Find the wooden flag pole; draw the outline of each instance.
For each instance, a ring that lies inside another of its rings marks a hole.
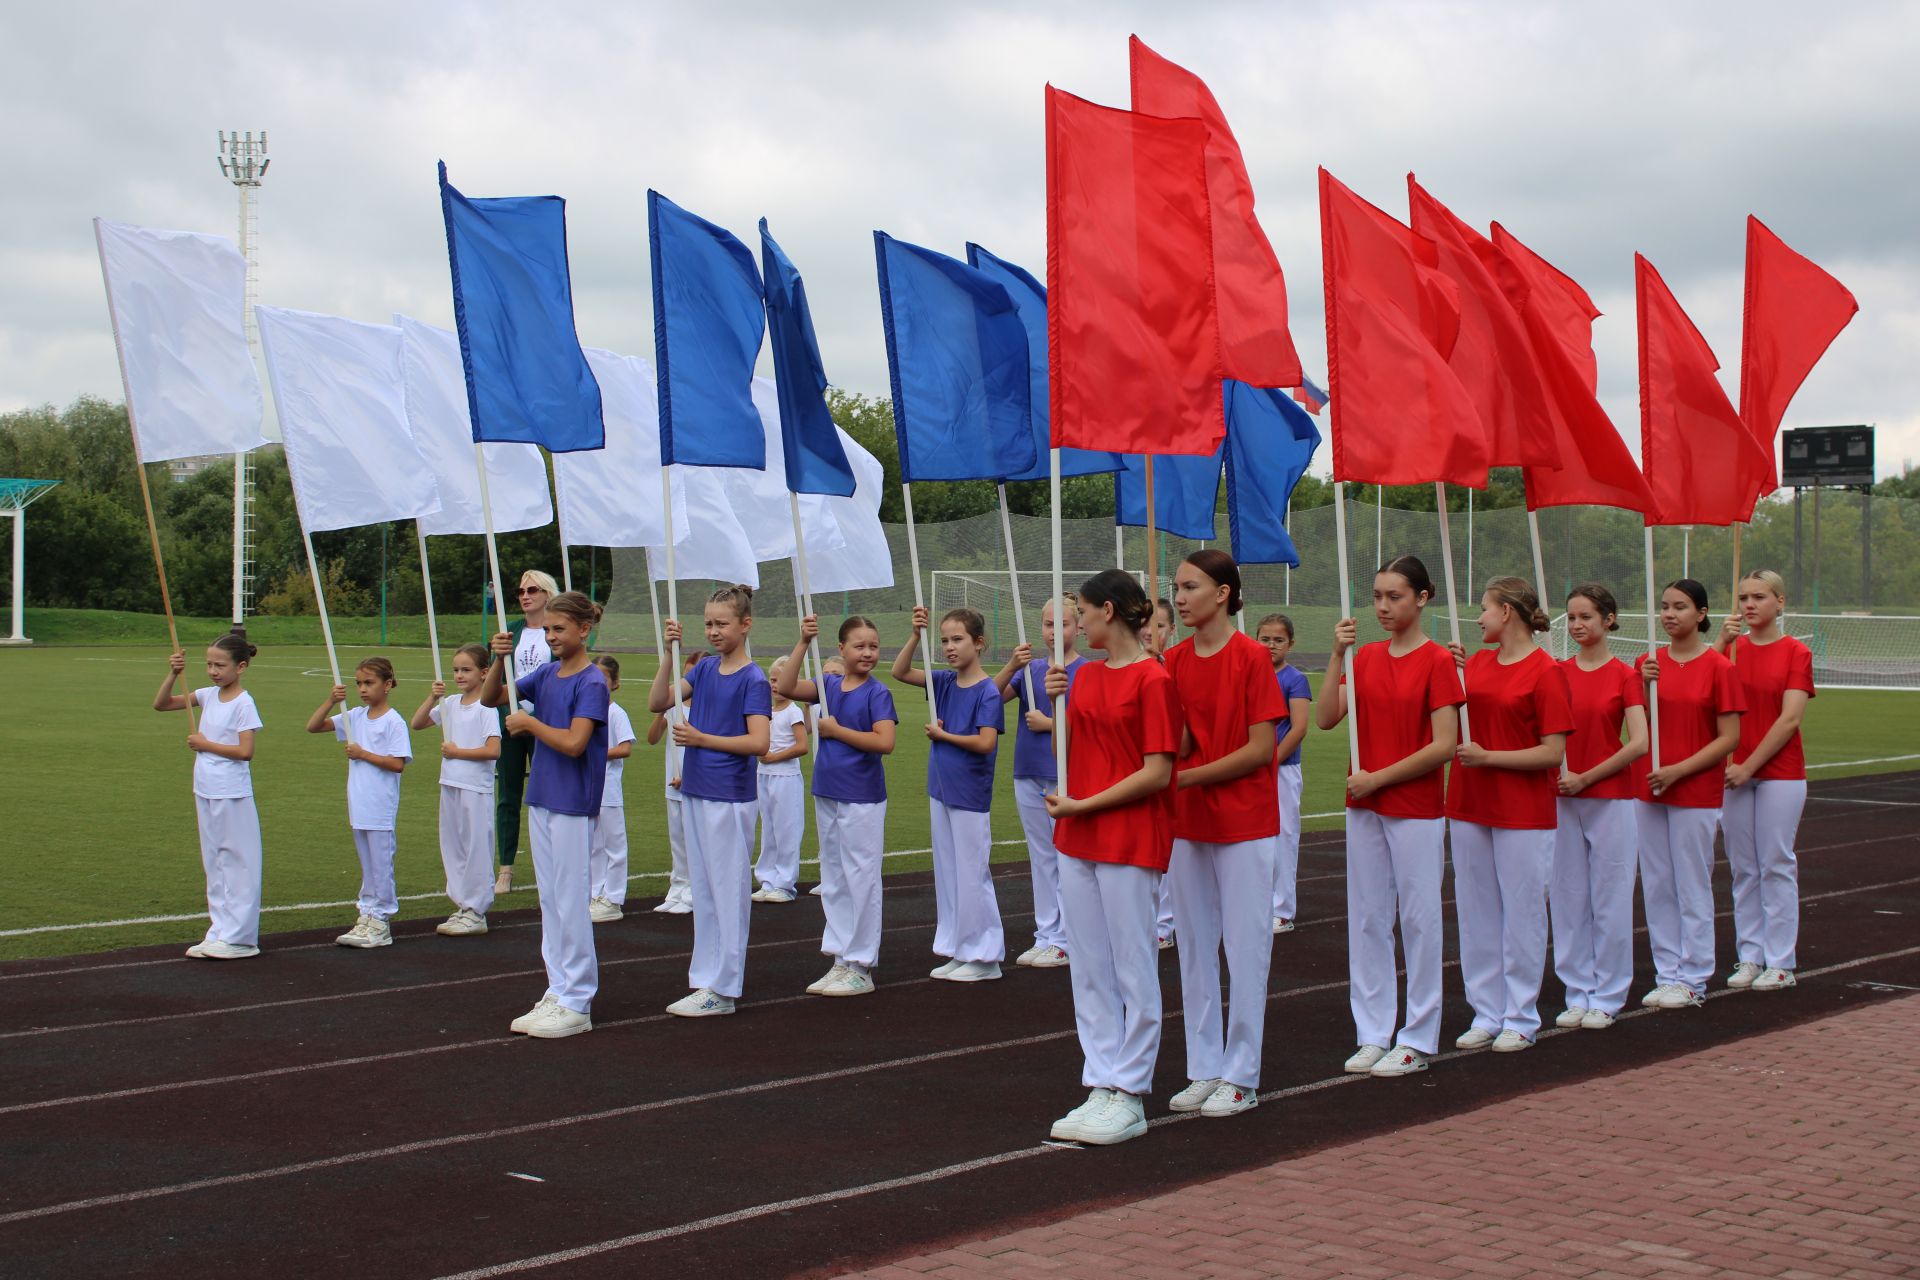
[[[810,572],[807,561],[797,492],[789,491],[790,508],[794,530],[796,553],[794,560],[796,575],[795,582],[797,606],[804,610],[803,617],[811,613],[811,596]],[[818,694],[821,714],[830,716],[823,684],[817,634],[809,643],[808,656],[811,661]],[[819,748],[819,736],[817,732],[809,735],[810,754],[817,757]]]
[[[1644,528],[1645,589],[1647,613],[1647,659],[1653,661],[1657,646],[1656,633],[1657,623],[1654,568],[1653,528],[1649,525]],[[1646,691],[1651,737],[1651,767],[1657,771],[1661,766],[1658,680]]]
[[[1336,517],[1337,553],[1342,618],[1352,617],[1352,595],[1348,553],[1344,482],[1336,480],[1334,499]],[[1346,682],[1347,722],[1350,753],[1350,769],[1358,770],[1360,758],[1353,648],[1349,648],[1343,656],[1343,670]]]
[[[1461,630],[1457,611],[1455,582],[1450,539],[1450,529],[1444,482],[1436,481],[1434,485],[1438,516],[1451,640],[1453,645],[1461,646]],[[1460,706],[1460,736],[1462,742],[1470,741],[1470,733],[1467,706]]]
[[[494,596],[498,631],[504,633],[508,630],[502,581],[491,504],[486,462],[482,442],[476,441],[474,445],[479,490],[483,513],[483,524],[488,562]],[[518,711],[517,682],[513,658],[510,653],[502,658],[505,664],[504,681],[510,713]]]
[[[910,568],[913,578],[914,599],[916,609],[925,605],[912,504],[910,482],[902,482],[904,511],[910,558]],[[930,722],[937,722],[939,718],[936,703],[933,678],[935,661],[931,645],[931,636],[924,637],[916,630],[916,640],[924,650],[923,654],[926,670],[925,689],[928,703]]]
[[[1050,450],[1050,534],[1052,558],[1052,599],[1058,603],[1064,596],[1064,570],[1062,560],[1061,468],[1060,451],[1057,447]],[[1051,706],[1058,795],[1068,797],[1067,740],[1067,725],[1062,698]],[[1057,615],[1053,646],[1053,666],[1065,669],[1064,625]],[[1116,522],[1116,551],[1120,551],[1120,527]]]
[[[1000,519],[1006,551],[1017,640],[1022,646],[1028,642],[1024,624],[1024,612],[1018,579],[1005,482],[997,483]],[[1037,700],[1030,664],[1024,671],[1028,710],[1037,710]],[[1056,630],[1060,629],[1059,606],[1056,602]]]

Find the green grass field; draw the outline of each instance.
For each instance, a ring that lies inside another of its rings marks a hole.
[[[45,927],[196,914],[204,909],[184,715],[152,713],[151,698],[165,671],[164,647],[121,644],[0,650],[0,678],[13,693],[0,737],[10,838],[0,899],[0,958],[52,955],[197,939],[205,927],[191,919],[49,931]],[[263,647],[246,680],[267,725],[258,740],[253,776],[266,846],[266,932],[350,924],[349,907],[297,907],[352,900],[359,874],[345,822],[343,748],[330,738],[305,734],[304,722],[330,684],[322,648],[272,645],[265,620],[251,631]],[[1816,700],[1804,732],[1810,764],[1834,765],[1911,753],[1914,695],[1831,690]],[[405,917],[440,917],[448,910],[437,846],[437,764],[432,731],[414,736],[417,759],[403,781],[397,878]],[[890,762],[889,850],[922,850],[930,843],[924,795],[924,699],[918,690],[895,688],[902,719],[901,747]],[[641,744],[626,771],[625,793],[636,898],[661,893],[667,864],[661,755]],[[1342,733],[1308,734],[1304,812],[1309,830],[1338,826],[1344,746]],[[410,716],[431,683],[430,655],[423,649],[387,649],[401,680],[393,705]],[[993,823],[996,840],[1018,840],[1008,755],[1003,749]],[[619,695],[645,738],[644,698],[652,662],[633,658]],[[1909,766],[1895,762],[1820,769],[1817,778]],[[926,869],[926,854],[889,858],[889,872]],[[343,669],[373,650],[357,645],[341,650]],[[997,859],[1023,859],[1019,844],[998,845]],[[197,640],[222,628],[196,622],[185,634]],[[533,907],[534,895],[515,893],[503,906]],[[530,878],[532,861],[523,841],[519,867]],[[365,619],[341,633],[364,638]],[[152,619],[139,619],[139,634],[152,636]],[[815,856],[811,829],[802,856]]]

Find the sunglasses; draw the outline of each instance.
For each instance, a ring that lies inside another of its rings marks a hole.
[[[521,595],[534,594],[546,594],[543,588],[529,586],[517,588],[517,594]]]

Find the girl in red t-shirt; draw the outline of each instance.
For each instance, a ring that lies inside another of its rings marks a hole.
[[[1188,1085],[1170,1100],[1170,1108],[1223,1118],[1257,1106],[1272,937],[1270,907],[1277,866],[1280,819],[1276,776],[1276,723],[1289,713],[1264,646],[1236,628],[1233,617],[1242,607],[1240,572],[1231,556],[1214,548],[1192,553],[1175,571],[1175,608],[1192,634],[1165,652],[1165,664],[1180,698],[1186,729],[1176,775],[1173,858],[1170,865],[1184,1013]],[[1220,954],[1225,947],[1231,1004],[1222,1024]]]
[[[1551,625],[1531,585],[1517,577],[1496,577],[1487,584],[1478,621],[1484,647],[1469,658],[1460,649],[1472,739],[1457,746],[1447,797],[1462,975],[1474,1016],[1471,1027],[1455,1041],[1458,1048],[1514,1052],[1532,1047],[1539,1028],[1538,997],[1545,966],[1548,932],[1546,893],[1557,820],[1555,779],[1573,723],[1566,675],[1532,637]]]
[[[1761,569],[1739,582],[1737,605],[1748,632],[1742,636],[1737,619],[1727,619],[1718,649],[1731,655],[1748,710],[1741,720],[1740,742],[1724,772],[1725,789],[1722,825],[1730,868],[1737,943],[1737,962],[1726,985],[1766,992],[1794,986],[1799,902],[1795,840],[1808,789],[1800,728],[1808,700],[1814,696],[1811,653],[1803,643],[1782,633],[1778,622],[1785,609],[1785,583],[1777,572]]]
[[[1661,623],[1672,643],[1656,655],[1643,655],[1639,662],[1657,730],[1656,767],[1641,775],[1637,810],[1643,899],[1657,986],[1642,999],[1642,1007],[1672,1009],[1699,1005],[1714,967],[1712,864],[1723,796],[1724,760],[1737,747],[1746,703],[1731,664],[1706,644],[1708,595],[1702,583],[1684,578],[1667,585],[1660,600]]]
[[[1373,581],[1374,613],[1389,639],[1357,648],[1353,662],[1360,760],[1352,763],[1348,781],[1347,829],[1350,1001],[1360,1047],[1345,1063],[1345,1071],[1394,1077],[1424,1070],[1438,1043],[1442,990],[1441,888],[1445,856],[1444,763],[1453,755],[1458,735],[1458,706],[1465,701],[1452,655],[1421,632],[1421,613],[1434,591],[1424,563],[1412,556],[1399,556],[1382,567]],[[1357,638],[1357,624],[1349,617],[1336,624],[1330,670],[1316,701],[1315,722],[1323,731],[1336,728],[1350,711],[1345,677],[1332,674]],[[1406,959],[1406,1016],[1396,1040],[1397,984],[1393,931],[1396,907]]]
[[[1618,628],[1616,599],[1604,585],[1589,582],[1574,588],[1567,600],[1568,633],[1580,651],[1560,664],[1570,685],[1574,727],[1558,782],[1557,825],[1549,899],[1556,972],[1566,991],[1567,1007],[1555,1020],[1561,1028],[1606,1029],[1626,1001],[1633,968],[1633,901],[1636,843],[1634,781],[1629,767],[1646,754],[1649,741],[1643,691],[1631,668],[1610,653],[1607,636]]]
[[[1051,1138],[1100,1145],[1119,1143],[1147,1132],[1143,1096],[1150,1091],[1161,1031],[1161,999],[1155,938],[1155,894],[1171,853],[1173,761],[1182,737],[1181,708],[1168,672],[1143,649],[1138,635],[1151,617],[1151,603],[1135,579],[1120,570],[1107,570],[1082,584],[1078,597],[1079,627],[1093,649],[1106,651],[1105,662],[1087,661],[1069,678],[1065,669],[1050,666],[1046,693],[1057,704],[1065,698],[1068,761],[1065,787],[1045,797],[1059,859],[1060,893],[1076,1019],[1084,1060],[1082,1083],[1091,1090],[1087,1099],[1052,1126]]]

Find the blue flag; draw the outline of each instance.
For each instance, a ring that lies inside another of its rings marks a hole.
[[[802,278],[769,232],[766,218],[759,222],[765,292],[765,305],[773,353],[787,485],[792,492],[852,497],[856,480],[824,398],[827,382]]]
[[[1230,535],[1234,558],[1242,564],[1257,563],[1299,566],[1299,556],[1284,523],[1288,500],[1322,440],[1310,415],[1286,391],[1258,389],[1230,380],[1225,385],[1227,430],[1225,468]]]
[[[648,208],[662,463],[765,469],[765,430],[751,399],[752,379],[766,325],[761,278],[750,250],[730,232],[683,209],[649,189]]]
[[[1006,289],[964,262],[874,231],[878,280],[890,368],[900,468],[903,481],[1001,479],[1031,471],[1037,461],[1031,426],[1028,333]]]
[[[1036,466],[1024,473],[1005,477],[1011,481],[1041,480],[1050,478],[1050,400],[1048,375],[1049,343],[1045,287],[1023,268],[1000,258],[971,241],[967,246],[969,264],[1004,286],[1021,317],[1028,336],[1030,396],[1030,424],[1037,453]],[[1061,476],[1065,477],[1114,472],[1124,465],[1119,454],[1068,448],[1061,450]]]
[[[474,442],[527,442],[560,453],[604,448],[605,434],[600,391],[579,344],[575,330],[565,232],[565,201],[556,196],[469,199],[449,185],[444,161],[438,170],[458,333]]]
[[[1161,532],[1197,540],[1215,539],[1214,517],[1217,504],[1225,441],[1213,455],[1154,455],[1155,525]],[[1140,527],[1146,525],[1145,458],[1138,455],[1122,455],[1123,469],[1115,473],[1116,524]]]

